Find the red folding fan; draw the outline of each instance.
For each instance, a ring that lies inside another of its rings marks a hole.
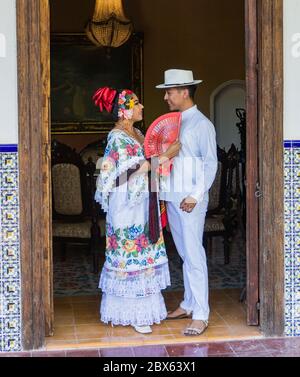
[[[144,142],[144,146],[146,158],[150,158],[154,156],[157,156],[166,151],[170,145],[176,141],[179,136],[180,127],[181,123],[181,112],[172,112],[161,116],[154,121],[150,126],[147,131]]]
[[[171,144],[175,142],[178,138],[181,124],[181,112],[173,112],[164,115],[158,118],[151,124],[146,133],[144,143],[144,147],[146,158],[150,158],[154,156],[157,156],[166,151]],[[166,210],[164,202],[160,202],[161,218],[161,222],[163,229],[167,224],[168,222]],[[160,175],[166,176],[169,175],[172,168],[172,161],[168,161],[170,162],[160,167],[159,171]]]

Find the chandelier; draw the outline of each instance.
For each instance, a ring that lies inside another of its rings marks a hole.
[[[125,17],[124,11],[122,5],[122,0],[96,0],[94,12],[92,19],[86,24],[86,33],[88,37],[95,45],[105,47],[119,47],[127,41],[131,35],[133,30],[132,22]]]

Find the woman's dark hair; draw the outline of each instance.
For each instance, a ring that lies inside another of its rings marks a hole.
[[[119,95],[120,91],[118,89],[117,92],[113,102],[113,108],[112,110],[113,120],[116,121],[118,120],[118,105]]]
[[[113,119],[114,121],[118,121],[119,117],[118,118],[119,112],[119,96],[121,92],[125,89],[115,89],[117,92],[113,101],[113,105],[112,110]]]

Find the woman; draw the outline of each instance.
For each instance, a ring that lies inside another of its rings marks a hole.
[[[170,279],[167,256],[158,211],[158,200],[149,190],[148,172],[151,164],[145,160],[143,148],[143,135],[138,129],[134,128],[134,123],[143,120],[143,105],[139,103],[137,96],[129,90],[118,91],[105,87],[98,90],[94,96],[95,104],[99,106],[101,112],[105,110],[116,115],[118,119],[113,130],[108,134],[108,142],[102,162],[95,197],[107,214],[106,221],[106,260],[101,273],[99,285],[103,292],[100,311],[102,321],[114,325],[132,325],[136,331],[143,333],[151,333],[151,325],[160,323],[167,315],[165,304],[161,291],[170,285]],[[159,164],[177,155],[181,146],[177,141],[162,155],[158,157]]]

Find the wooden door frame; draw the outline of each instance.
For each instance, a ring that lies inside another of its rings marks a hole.
[[[247,293],[247,298],[252,305],[248,305],[247,321],[250,326],[260,324],[262,332],[268,336],[281,336],[284,332],[284,179],[283,154],[283,0],[245,0],[245,18],[247,26],[246,37],[247,125]],[[258,276],[259,286],[254,278]]]
[[[245,24],[249,26],[245,28],[245,40],[246,84],[246,145],[246,202],[246,240],[247,274],[246,296],[247,304],[247,325],[259,325],[259,312],[257,306],[259,299],[259,243],[258,208],[259,204],[258,199],[255,195],[257,188],[257,182],[259,182],[258,171],[258,149],[257,145],[258,133],[258,72],[257,68],[258,56],[258,2],[251,0],[245,0]]]
[[[261,196],[259,207],[259,250],[260,258],[259,262],[260,284],[260,324],[263,334],[270,336],[279,336],[284,334],[285,315],[284,284],[285,280],[284,259],[284,158],[283,120],[284,76],[283,60],[284,56],[283,47],[283,0],[258,0],[259,37],[258,42],[259,57],[258,64],[258,102],[259,106],[258,117],[258,131],[259,177]]]
[[[50,296],[52,291],[52,283],[48,273],[52,263],[51,240],[50,150],[49,143],[49,98],[50,94],[49,81],[49,38],[50,34],[49,19],[49,0],[17,0],[17,11],[19,131],[20,201],[20,228],[22,315],[22,331],[23,349],[27,350],[40,348],[44,346],[46,332],[49,324],[45,323],[45,307],[47,312],[47,318],[53,318]],[[254,98],[252,93],[248,100],[250,104],[256,97],[259,105],[257,122],[259,166],[259,182],[262,195],[259,201],[259,228],[264,230],[258,236],[260,255],[259,263],[260,285],[260,326],[265,335],[283,335],[284,329],[284,261],[283,150],[283,0],[245,0],[246,6],[259,10],[255,25],[249,23],[249,38],[258,37],[258,61],[252,69],[258,69],[258,95]]]
[[[50,168],[51,159],[49,120],[50,76],[50,29],[49,4],[48,0],[17,0],[17,43],[18,65],[18,103],[19,125],[19,186],[20,208],[20,238],[21,272],[22,316],[22,344],[24,350],[38,349],[44,346],[45,334],[50,334],[48,319],[53,318],[53,310],[51,297],[53,281],[49,273],[52,262],[52,226],[51,211]],[[47,317],[43,314],[47,310]]]

